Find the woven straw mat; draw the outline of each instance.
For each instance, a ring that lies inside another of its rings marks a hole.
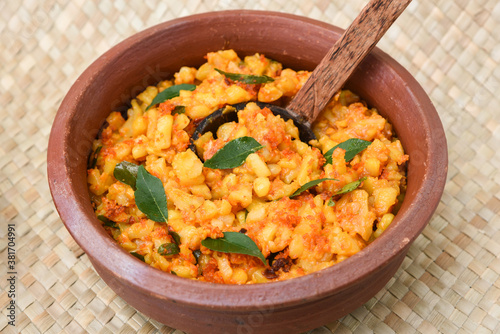
[[[246,1],[214,0],[113,1],[55,0],[0,1],[0,307],[0,332],[5,333],[183,333],[148,318],[123,301],[97,275],[85,254],[68,233],[55,210],[48,188],[46,169],[46,150],[52,122],[58,107],[70,86],[91,62],[121,40],[152,25],[178,17],[215,10],[234,9],[265,9],[292,13],[347,27],[367,1],[311,0]],[[445,128],[449,147],[449,174],[443,197],[430,223],[412,246],[401,267],[385,287],[363,306],[346,316],[308,333],[500,333],[500,173],[500,155],[498,151],[500,140],[500,4],[497,0],[421,1],[414,0],[378,45],[409,70],[422,85],[435,105]],[[16,327],[8,325],[9,285],[7,279],[8,242],[8,224],[16,224]]]

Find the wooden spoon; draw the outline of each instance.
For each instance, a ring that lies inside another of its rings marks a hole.
[[[373,48],[383,35],[409,4],[412,0],[371,0],[320,62],[304,85],[286,108],[279,107],[275,105],[257,102],[260,108],[267,107],[276,115],[281,115],[285,120],[292,119],[299,130],[301,140],[307,143],[311,140],[316,138],[311,129],[311,125],[333,96],[341,88],[357,66]],[[226,106],[206,117],[197,127],[192,137],[192,141],[196,140],[203,134],[210,130],[215,135],[216,131],[222,124],[232,121],[237,121],[237,112],[229,112]],[[233,105],[232,111],[242,110],[248,102]]]

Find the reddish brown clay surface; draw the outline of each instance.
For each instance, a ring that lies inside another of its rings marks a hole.
[[[424,91],[411,75],[386,54],[376,49],[362,62],[346,86],[358,93],[392,122],[410,158],[408,169],[408,192],[401,209],[394,221],[384,234],[364,250],[339,264],[307,276],[275,283],[239,286],[220,285],[188,280],[156,270],[129,255],[106,235],[91,206],[86,183],[86,166],[91,144],[109,111],[124,107],[129,99],[147,86],[170,76],[183,65],[200,66],[207,52],[231,47],[242,55],[260,52],[292,68],[312,70],[341,34],[341,30],[328,24],[286,14],[252,11],[229,11],[203,14],[166,22],[135,35],[114,47],[91,65],[74,84],[61,104],[52,128],[48,152],[48,173],[50,189],[59,214],[70,233],[87,254],[101,277],[116,293],[141,312],[167,325],[192,333],[290,333],[308,330],[339,318],[360,306],[376,294],[396,272],[411,244],[426,225],[438,204],[443,191],[447,170],[447,149],[445,135],[437,113]]]

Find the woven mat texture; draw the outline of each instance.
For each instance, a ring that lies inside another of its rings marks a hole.
[[[311,0],[237,0],[90,1],[78,0],[24,0],[0,2],[0,329],[1,333],[183,333],[150,319],[125,303],[96,274],[87,257],[67,232],[55,209],[49,192],[46,171],[46,150],[52,122],[58,107],[70,86],[91,62],[121,40],[152,25],[174,18],[213,10],[236,9],[265,9],[292,13],[347,27],[367,1]],[[500,333],[500,153],[500,3],[496,0],[414,1],[378,45],[410,71],[422,85],[436,106],[445,128],[449,147],[449,174],[443,197],[430,223],[412,246],[400,269],[382,290],[366,304],[343,318],[309,332],[314,334],[349,333]],[[16,232],[17,279],[16,292],[17,311],[15,328],[8,325],[7,224],[15,224]]]

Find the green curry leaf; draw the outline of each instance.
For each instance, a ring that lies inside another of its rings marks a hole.
[[[168,232],[170,236],[171,236],[174,241],[174,242],[176,245],[180,245],[181,244],[181,240],[179,234],[177,232],[173,231],[170,231]]]
[[[108,227],[115,228],[115,229],[119,228],[116,222],[113,221],[109,219],[103,215],[98,215],[97,217],[103,224],[103,226]]]
[[[158,254],[162,255],[163,256],[169,256],[179,254],[180,250],[179,246],[175,243],[164,243],[158,247]]]
[[[199,259],[202,254],[203,253],[199,250],[194,250],[193,252],[193,256],[194,256],[196,260],[196,264],[200,263],[199,262]]]
[[[354,156],[362,151],[372,144],[371,142],[356,138],[351,138],[335,146],[324,154],[326,160],[326,164],[332,164],[332,155],[336,148],[341,148],[346,151],[344,157],[345,161],[348,162],[352,160]]]
[[[265,146],[263,146],[253,138],[245,136],[230,141],[210,158],[204,162],[204,167],[215,169],[228,169],[237,167],[242,165],[248,156],[252,153],[254,153]]]
[[[129,253],[143,262],[145,262],[145,260],[144,256],[136,252],[131,252]]]
[[[116,165],[113,174],[116,179],[128,185],[133,189],[136,190],[136,182],[139,165],[134,164],[127,161],[122,161]]]
[[[244,234],[237,232],[224,232],[224,237],[216,239],[209,238],[205,239],[201,242],[202,245],[212,250],[227,253],[232,253],[243,254],[253,256],[259,258],[266,266],[266,260],[264,256],[256,244],[251,238]]]
[[[289,197],[291,198],[297,196],[303,192],[314,186],[315,186],[324,181],[330,180],[334,181],[338,181],[337,179],[331,178],[321,178],[323,179],[319,179],[311,181],[306,183],[302,186]]]
[[[89,169],[92,169],[96,167],[98,156],[102,148],[102,145],[99,145],[94,152],[92,152],[89,158]]]
[[[333,194],[332,197],[350,192],[358,188],[363,181],[366,180],[366,177],[362,177],[362,178],[356,181],[351,182],[347,184],[339,191]]]
[[[230,80],[242,82],[248,84],[259,84],[272,82],[275,80],[274,79],[268,76],[264,75],[253,75],[247,74],[231,73],[225,72],[216,68],[215,69],[216,71],[223,75]]]
[[[158,93],[151,103],[146,109],[147,110],[157,104],[173,98],[179,96],[181,90],[193,91],[196,87],[196,85],[190,84],[181,84],[177,85],[171,86],[162,91],[163,92]]]
[[[157,222],[167,222],[168,218],[168,213],[166,196],[164,188],[161,180],[151,174],[141,165],[138,169],[136,187],[137,185],[137,190],[135,192],[135,199],[137,207],[150,219]]]
[[[175,106],[173,112],[172,110],[172,114],[184,114],[186,109],[186,107],[182,105],[177,105],[179,106]]]

